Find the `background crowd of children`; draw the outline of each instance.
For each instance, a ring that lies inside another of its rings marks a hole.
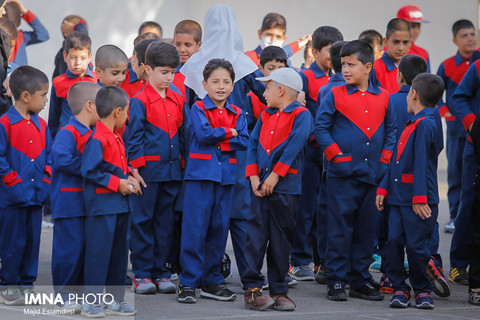
[[[225,285],[225,247],[230,233],[247,309],[291,311],[297,307],[287,293],[299,281],[316,281],[327,286],[327,299],[343,302],[350,297],[376,301],[391,293],[390,308],[408,308],[413,290],[416,308],[433,309],[432,291],[442,298],[450,295],[449,282],[469,285],[469,303],[480,305],[480,234],[478,176],[480,125],[476,118],[480,101],[480,56],[474,24],[461,19],[452,26],[453,40],[459,51],[441,64],[436,75],[431,74],[428,52],[415,44],[425,20],[418,6],[404,5],[386,27],[385,37],[373,29],[362,31],[357,40],[345,41],[340,26],[321,26],[286,46],[286,19],[279,13],[266,14],[258,31],[259,47],[246,53],[233,9],[220,3],[208,9],[203,26],[192,20],[182,20],[175,26],[173,39],[164,39],[161,25],[149,20],[140,26],[131,58],[114,44],[100,45],[92,60],[92,45],[85,19],[75,15],[65,17],[61,26],[64,42],[56,57],[52,83],[42,71],[28,65],[25,46],[49,40],[49,34],[37,17],[18,0],[2,2],[0,24],[1,52],[7,72],[3,77],[0,126],[0,304],[19,305],[25,303],[25,294],[35,292],[42,217],[50,211],[53,224],[52,278],[55,291],[65,297],[72,293],[111,293],[116,301],[109,305],[68,303],[58,307],[74,310],[88,317],[102,317],[107,314],[133,315],[138,311],[124,301],[126,282],[136,294],[177,293],[179,303],[197,303],[196,288],[204,298],[233,302],[237,295]],[[453,232],[448,280],[444,273],[439,248],[437,162],[444,143],[441,117],[447,123],[448,195],[450,220],[443,230]],[[289,58],[304,48],[305,62],[300,69],[293,66]],[[48,123],[37,115],[45,106],[50,87]],[[22,17],[33,31],[17,30]],[[379,284],[372,278],[371,270],[383,273]],[[134,278],[126,278],[129,260]],[[267,277],[261,272],[266,254]]]

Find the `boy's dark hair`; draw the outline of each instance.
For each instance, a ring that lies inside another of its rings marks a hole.
[[[118,87],[114,86],[105,86],[100,89],[96,95],[95,102],[98,114],[101,119],[108,117],[114,110],[119,107],[123,110],[129,103],[129,98],[126,92],[122,89]]]
[[[42,71],[28,65],[24,65],[19,67],[14,70],[10,76],[9,82],[11,91],[13,96],[15,100],[19,99],[22,93],[26,91],[32,95],[37,91],[41,89],[45,84],[48,85],[49,83],[48,77]]]
[[[162,40],[161,40],[157,38],[153,39],[149,39],[143,40],[138,43],[134,46],[134,51],[136,55],[139,67],[142,63],[145,64],[145,54],[148,47],[152,42],[158,41],[162,42]]]
[[[149,66],[153,69],[157,67],[163,67],[167,66],[173,68],[177,68],[180,64],[180,59],[179,54],[175,46],[164,42],[160,40],[156,40],[149,44],[145,53],[145,65]]]
[[[68,104],[72,111],[73,115],[78,115],[82,111],[84,106],[87,101],[91,101],[95,102],[95,98],[97,93],[101,86],[96,83],[94,83],[87,81],[81,81],[74,84],[69,90],[67,96]]]
[[[391,35],[398,31],[405,31],[409,33],[409,35],[411,31],[411,27],[409,22],[401,18],[393,18],[388,22],[386,32],[386,38],[389,39]]]
[[[3,43],[3,44],[7,58],[8,59],[10,58],[11,54],[12,46],[11,42],[11,38],[8,33],[3,30],[0,27],[0,35],[2,39]]]
[[[413,80],[418,74],[427,72],[428,70],[427,63],[423,58],[419,56],[414,54],[403,56],[398,66],[398,71],[402,73],[407,85],[411,85]]]
[[[305,46],[303,54],[304,60],[306,60],[308,56],[308,51],[312,46],[312,42],[310,39]]]
[[[203,72],[204,81],[207,81],[208,79],[215,70],[222,68],[228,71],[233,83],[235,80],[235,73],[232,64],[228,61],[222,58],[217,58],[209,60],[204,69]]]
[[[161,26],[157,22],[151,21],[144,21],[139,28],[138,32],[139,36],[141,34],[143,29],[147,27],[152,27],[158,29],[159,32],[162,37],[163,35],[163,30]]]
[[[83,50],[87,49],[90,54],[91,50],[91,40],[88,34],[81,32],[77,31],[73,31],[66,37],[64,50],[66,54],[68,54],[70,49],[77,50]]]
[[[187,34],[193,36],[194,40],[198,43],[202,40],[202,29],[200,25],[200,24],[193,20],[190,20],[186,19],[188,20],[183,20],[178,23],[175,27],[174,32],[174,38],[176,34]]]
[[[341,73],[342,71],[342,67],[341,58],[340,54],[342,49],[348,42],[346,41],[338,41],[334,43],[333,43],[331,47],[330,48],[330,59],[335,73]]]
[[[17,28],[12,21],[4,17],[2,18],[0,18],[0,29],[1,29],[7,33],[9,35],[11,40],[17,40],[18,38],[18,32]]]
[[[421,104],[426,107],[430,107],[432,108],[436,106],[441,98],[445,88],[443,80],[437,75],[428,73],[421,73],[414,78],[412,82],[412,89],[416,90]]]
[[[18,28],[21,22],[21,18],[22,14],[21,14],[19,6],[15,3],[11,2],[7,2],[5,5],[6,18],[13,22],[16,27],[17,28]]]
[[[369,43],[372,47],[379,46],[381,50],[382,46],[383,38],[381,34],[377,31],[373,29],[369,29],[364,31],[359,35],[358,40],[363,40]]]
[[[68,22],[73,23],[75,25],[79,23],[79,22],[83,20],[83,23],[86,29],[88,30],[88,25],[86,21],[81,17],[77,15],[69,15],[62,19]]]
[[[104,45],[99,48],[96,53],[95,58],[95,66],[102,70],[106,70],[108,68],[112,68],[117,66],[123,63],[128,65],[128,57],[121,49],[114,45]]]
[[[282,29],[285,33],[286,31],[286,19],[281,15],[277,13],[268,13],[263,19],[261,27],[262,32],[268,29],[276,28],[278,29]]]
[[[473,23],[469,20],[465,19],[462,19],[455,22],[452,27],[452,32],[454,37],[456,37],[456,36],[461,29],[471,29],[471,28],[475,29],[475,27]]]
[[[151,32],[147,32],[139,35],[134,39],[134,46],[143,41],[143,40],[152,39],[160,39],[160,37],[156,34]]]
[[[324,47],[334,43],[338,41],[343,41],[343,36],[341,32],[337,28],[330,26],[321,26],[315,30],[312,36],[312,47],[319,51]]]
[[[274,46],[269,46],[262,50],[262,51],[260,55],[260,64],[263,68],[267,62],[272,61],[280,62],[285,64],[286,67],[287,63],[287,56],[283,48],[278,47]]]
[[[354,40],[345,44],[342,48],[340,54],[341,57],[350,56],[356,54],[359,61],[364,65],[370,62],[373,66],[374,60],[374,53],[372,48],[367,42],[360,40]]]

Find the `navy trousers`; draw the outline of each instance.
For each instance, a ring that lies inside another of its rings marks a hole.
[[[83,277],[85,242],[85,229],[86,217],[73,217],[71,218],[61,218],[55,219],[53,234],[53,243],[51,267],[53,284],[56,292],[62,294],[65,302],[69,293],[81,293],[80,286],[83,286]]]
[[[326,171],[322,175],[319,194],[317,211],[316,220],[316,229],[317,247],[318,265],[325,264],[325,257],[327,238],[327,201],[326,178]]]
[[[466,138],[453,134],[447,129],[446,154],[448,163],[447,170],[447,174],[448,190],[447,194],[449,205],[450,219],[455,219],[459,208],[461,190],[462,188],[462,159],[464,148],[465,148]]]
[[[17,286],[31,287],[37,278],[41,228],[42,218],[42,206],[29,206],[18,208],[8,208],[0,210],[0,257],[2,265],[0,269],[0,287]]]
[[[415,214],[411,206],[399,206],[391,205],[388,223],[388,241],[386,245],[386,252],[387,258],[385,262],[385,266],[386,272],[395,289],[411,289],[405,282],[408,278],[415,292],[432,292],[433,286],[428,279],[426,269],[430,256],[429,242],[435,227],[438,214],[438,205],[429,205],[432,212],[430,218],[423,220]],[[404,250],[405,246],[409,265],[409,272],[407,273],[404,268]]]
[[[348,282],[353,289],[364,285],[371,276],[368,270],[373,252],[377,214],[375,203],[376,186],[368,184],[352,179],[327,178],[326,184],[328,199],[326,264],[328,269],[327,276],[327,283],[329,287],[338,283],[344,285]]]
[[[180,261],[182,269],[180,276],[180,284],[186,286],[194,288],[201,286],[209,286],[224,282],[224,279],[220,273],[222,260],[225,250],[228,233],[230,214],[230,209],[233,197],[234,185],[224,185],[210,181],[189,181],[185,181],[186,187],[186,195],[184,201],[184,208],[182,226]]]
[[[480,173],[477,169],[477,174],[475,184],[475,195],[474,202],[472,207],[470,228],[471,236],[469,246],[469,260],[470,264],[469,271],[469,288],[474,289],[480,288],[480,177]]]
[[[170,272],[165,266],[171,247],[175,222],[174,206],[181,187],[181,182],[177,181],[170,181],[166,182],[147,182],[147,188],[143,188],[143,196],[131,195],[130,200],[132,210],[131,217],[131,236],[130,243],[132,270],[136,278],[170,278]]]
[[[260,273],[266,252],[267,254],[267,270],[270,294],[274,295],[288,293],[288,283],[284,280],[289,267],[289,257],[295,230],[296,214],[299,208],[300,195],[294,195],[275,193],[267,197],[259,198],[253,195],[251,210],[247,225],[247,235],[246,248],[247,268],[245,272],[241,277],[244,287],[262,287],[264,280],[264,276]]]
[[[450,263],[451,267],[463,268],[467,268],[469,262],[468,255],[468,245],[470,237],[470,217],[474,199],[474,182],[477,165],[474,156],[473,145],[470,141],[466,141],[465,147],[463,155],[462,176],[462,187],[460,199],[460,203],[457,215],[455,219],[455,231],[453,235],[450,250]]]
[[[85,293],[100,294],[104,291],[113,295],[116,301],[123,301],[125,293],[125,285],[127,272],[128,254],[129,213],[123,213],[121,214],[114,214],[91,216],[86,217],[84,279],[85,289]]]
[[[313,146],[306,146],[306,154],[302,176],[302,191],[300,208],[296,218],[296,229],[292,246],[291,259],[291,265],[294,266],[308,265],[312,260],[312,251],[310,247],[313,242],[315,248],[317,242],[316,235],[316,214],[320,191],[321,180],[323,169],[323,160],[321,156],[315,159],[308,154],[315,151],[309,151]]]

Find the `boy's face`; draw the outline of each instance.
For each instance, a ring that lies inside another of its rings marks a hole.
[[[341,58],[342,64],[342,74],[347,84],[355,86],[358,86],[362,84],[367,80],[368,82],[368,77],[370,72],[372,68],[372,64],[368,63],[364,65],[358,58],[357,54],[352,54],[354,55],[346,56]]]
[[[28,101],[27,103],[28,107],[28,111],[29,111],[33,113],[39,113],[44,109],[45,105],[48,100],[47,95],[49,86],[47,85],[49,84],[44,84],[41,89],[40,89],[34,92],[36,93],[30,94],[28,96]]]
[[[182,65],[195,53],[199,51],[201,45],[201,41],[197,43],[192,35],[183,33],[176,33],[174,36],[174,44],[180,56],[180,61]]]
[[[411,39],[413,43],[417,40],[421,32],[421,24],[417,22],[409,22],[411,29]]]
[[[330,57],[330,50],[331,44],[330,44],[320,49],[322,50],[318,50],[314,48],[312,48],[312,52],[314,57],[317,64],[323,71],[327,73],[332,67]]]
[[[115,110],[117,117],[115,118],[115,122],[114,125],[116,129],[122,128],[126,121],[128,116],[128,113],[129,105],[126,105],[123,109],[119,107],[116,109]]]
[[[272,60],[267,62],[266,62],[264,66],[258,65],[259,69],[263,74],[266,77],[270,75],[270,73],[277,69],[286,67],[285,63],[274,60]]]
[[[373,48],[374,50],[374,59],[375,61],[379,59],[383,56],[384,53],[381,40],[380,42],[375,41],[374,44]]]
[[[476,50],[477,46],[477,38],[476,33],[474,28],[466,28],[464,29],[460,29],[457,34],[454,38],[453,40],[454,44],[458,47],[460,53],[467,55],[469,55],[474,51]]]
[[[223,68],[218,68],[212,72],[207,80],[202,82],[204,88],[207,92],[211,100],[215,103],[222,103],[227,100],[228,97],[233,90],[234,84],[231,77],[229,72]]]
[[[279,85],[276,83],[272,81],[268,81],[267,83],[266,81],[266,88],[263,95],[267,103],[267,106],[273,108],[277,108],[279,107],[281,102],[280,100],[280,96]]]
[[[134,51],[132,55],[131,61],[132,69],[135,73],[139,79],[140,79],[143,74],[145,71],[145,66],[142,64],[139,65],[139,62],[137,57],[137,53]]]
[[[152,86],[158,90],[163,90],[167,89],[172,82],[174,78],[175,70],[177,69],[167,66],[159,66],[152,69],[149,65],[145,66],[145,71],[148,76],[149,82]]]
[[[413,114],[414,114],[414,96],[416,92],[411,86],[408,94],[407,97],[407,109],[408,113]]]
[[[95,71],[99,78],[100,82],[104,85],[111,85],[119,87],[123,83],[125,79],[125,74],[128,67],[128,63],[124,62],[117,65],[117,66],[103,70],[97,67]]]
[[[83,76],[87,69],[91,59],[92,55],[89,49],[69,49],[68,54],[64,51],[64,59],[67,65],[67,66],[71,73],[77,76]]]
[[[153,26],[147,26],[143,28],[142,29],[140,33],[141,34],[149,33],[153,33],[157,35],[160,39],[162,38],[162,34],[158,28]]]
[[[98,114],[96,109],[96,105],[94,101],[89,101],[86,103],[90,103],[92,108],[92,110],[89,123],[90,127],[93,127],[100,118]]]
[[[394,63],[398,64],[402,57],[406,55],[411,45],[411,37],[409,31],[395,31],[388,39],[384,39],[384,44],[387,49],[388,54]]]
[[[262,37],[263,38],[268,42],[266,46],[271,45],[273,45],[281,47],[283,46],[284,41],[286,41],[287,37],[285,34],[285,30],[280,28],[271,28],[263,31],[259,30],[258,31],[259,40],[262,41]]]

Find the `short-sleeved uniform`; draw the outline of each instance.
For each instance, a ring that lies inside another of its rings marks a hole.
[[[121,136],[114,133],[100,121],[98,121],[93,132],[87,142],[83,154],[81,171],[83,179],[83,191],[86,210],[84,283],[87,293],[100,294],[106,287],[106,292],[112,294],[117,301],[123,301],[125,292],[125,284],[127,271],[128,253],[128,241],[129,217],[130,209],[128,196],[123,196],[118,190],[120,183],[120,179],[127,179],[129,174],[133,175],[132,169],[128,167],[125,147]]]
[[[73,114],[67,100],[68,90],[76,83],[82,81],[97,83],[98,77],[91,71],[88,68],[85,75],[81,77],[75,75],[68,69],[65,74],[59,76],[53,79],[52,84],[49,112],[48,125],[53,138],[60,129],[67,125],[70,118]]]
[[[0,287],[18,285],[27,287],[32,286],[37,277],[42,215],[42,207],[49,195],[51,171],[48,161],[51,147],[51,138],[46,122],[35,114],[31,114],[30,119],[26,119],[12,106],[7,113],[0,118],[0,191],[1,195],[0,200],[0,257],[2,264],[0,271]]]
[[[391,95],[399,90],[399,86],[397,81],[398,73],[398,67],[393,61],[388,54],[387,50],[380,59],[378,59],[374,62],[375,76],[380,84],[380,86],[387,90]]]
[[[469,265],[468,256],[468,246],[470,231],[470,216],[474,199],[474,182],[477,165],[474,155],[473,146],[471,139],[468,135],[463,154],[462,173],[462,182],[459,207],[455,221],[455,230],[450,249],[450,257],[451,267],[461,268],[465,268]],[[476,60],[468,69],[457,88],[453,96],[454,113],[459,119],[467,132],[476,119],[476,115],[480,107],[480,60]]]
[[[174,223],[174,205],[180,190],[182,175],[182,170],[185,158],[186,128],[188,121],[187,107],[181,95],[167,88],[163,99],[151,84],[147,83],[144,88],[130,102],[130,118],[126,137],[128,154],[132,168],[136,168],[147,185],[143,190],[143,195],[131,197],[130,201],[132,209],[131,220],[131,238],[130,242],[132,269],[136,278],[170,278],[170,273],[165,264],[170,249]]]
[[[389,95],[387,91],[370,83],[368,88],[364,93],[349,84],[333,88],[324,98],[318,110],[315,125],[315,138],[323,150],[328,161],[328,167],[326,184],[328,200],[327,226],[328,224],[326,258],[328,285],[333,286],[337,284],[344,285],[349,280],[351,288],[356,288],[365,284],[370,277],[368,269],[371,262],[375,232],[375,224],[377,213],[375,205],[375,195],[376,187],[387,170],[395,142],[395,118],[389,100]]]
[[[388,225],[388,241],[386,245],[386,273],[392,283],[394,289],[411,289],[405,282],[409,277],[411,285],[416,293],[423,292],[431,292],[433,288],[425,272],[430,256],[428,244],[434,230],[438,213],[439,198],[438,194],[437,171],[438,156],[443,147],[443,137],[440,130],[437,126],[442,124],[438,121],[437,109],[433,108],[425,108],[407,122],[401,134],[394,152],[389,170],[379,187],[376,193],[386,196],[386,200],[390,205],[390,211]],[[412,204],[425,204],[429,205],[432,212],[430,218],[423,220],[413,211]],[[405,246],[409,264],[409,273],[405,271],[403,263]]]
[[[247,226],[247,238],[246,245],[247,269],[241,276],[244,287],[262,287],[265,278],[260,273],[265,255],[267,251],[267,262],[269,289],[271,294],[282,294],[288,292],[288,283],[284,280],[289,267],[289,257],[295,231],[295,217],[298,212],[302,186],[301,182],[303,169],[304,149],[310,135],[312,127],[312,117],[306,108],[300,106],[296,100],[281,111],[275,108],[268,108],[261,115],[250,137],[247,157],[246,178],[258,175],[260,180],[260,188],[272,171],[280,176],[272,194],[261,198],[253,195],[251,210]]]
[[[185,175],[186,195],[184,199],[180,260],[183,270],[180,276],[180,284],[194,288],[201,286],[209,286],[224,282],[224,278],[220,275],[221,262],[225,249],[229,228],[230,210],[237,173],[237,163],[236,150],[243,150],[247,147],[248,135],[246,119],[241,109],[227,102],[224,109],[219,109],[207,95],[203,100],[195,102],[190,112],[189,123],[192,137]],[[233,138],[231,128],[235,128],[239,135]]]
[[[83,277],[85,229],[85,208],[83,192],[83,180],[81,174],[82,156],[87,141],[92,131],[72,116],[67,126],[58,133],[53,144],[51,153],[52,179],[51,197],[52,217],[55,221],[53,237],[52,264],[52,277],[56,292],[67,298],[70,290],[64,286],[78,286],[83,285]]]
[[[13,50],[10,60],[12,62],[19,66],[26,65],[29,63],[28,62],[26,50],[26,46],[47,41],[49,38],[49,34],[47,30],[36,16],[32,11],[28,10],[28,12],[22,16],[23,20],[30,25],[33,30],[29,31],[18,30],[18,37]]]

